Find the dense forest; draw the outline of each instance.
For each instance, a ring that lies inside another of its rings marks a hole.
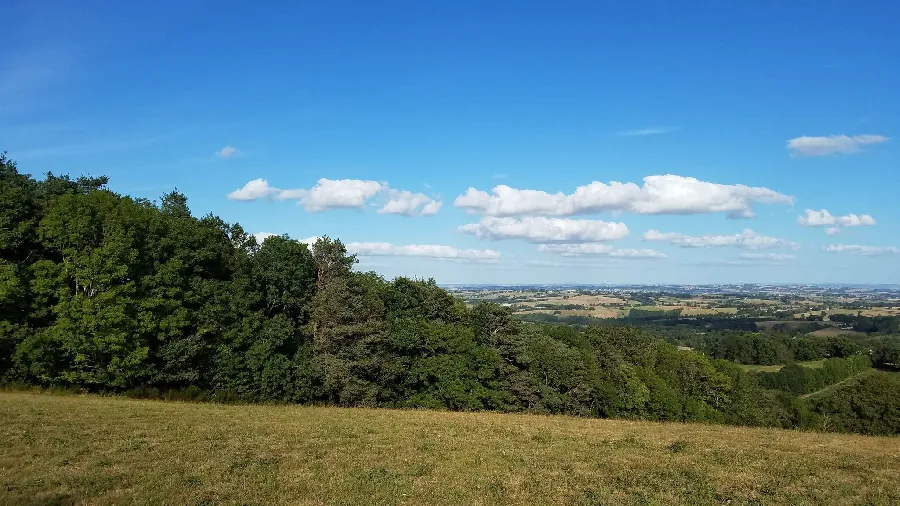
[[[578,326],[516,320],[507,308],[487,303],[468,306],[429,280],[398,278],[389,281],[375,273],[354,271],[355,259],[339,240],[326,237],[308,245],[283,236],[268,237],[262,244],[240,227],[213,216],[193,217],[184,195],[173,191],[156,202],[116,194],[107,188],[107,178],[46,175],[41,181],[21,172],[5,155],[0,157],[0,379],[3,383],[72,388],[140,396],[222,401],[276,402],[558,413],[594,417],[622,417],[848,431],[870,434],[900,434],[900,374],[869,374],[823,398],[808,401],[798,396],[869,367],[867,350],[840,340],[796,340],[735,332],[703,343],[702,351],[680,350],[658,328],[611,324]],[[771,363],[828,357],[823,372],[808,373],[790,365],[771,377],[746,372],[734,362]]]

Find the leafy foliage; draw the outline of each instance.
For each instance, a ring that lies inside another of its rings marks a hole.
[[[193,217],[185,195],[171,191],[157,203],[119,195],[105,188],[106,178],[47,177],[40,181],[18,172],[14,163],[0,155],[0,381],[197,399],[327,403],[331,404],[512,411],[792,427],[817,426],[821,412],[840,413],[831,425],[842,430],[897,432],[899,425],[866,426],[852,396],[812,413],[796,395],[869,366],[854,342],[795,340],[754,333],[733,332],[703,345],[711,356],[675,347],[650,328],[607,324],[579,327],[515,320],[508,309],[488,302],[469,307],[431,281],[400,278],[388,281],[376,274],[353,271],[356,260],[339,240],[323,237],[310,246],[283,236],[270,237],[260,244],[240,227],[213,216]],[[770,379],[749,375],[731,362],[768,363],[821,356],[846,357],[829,359],[821,372],[801,372],[790,366]],[[897,366],[896,354],[888,348],[876,360]],[[634,313],[636,319],[680,316]]]

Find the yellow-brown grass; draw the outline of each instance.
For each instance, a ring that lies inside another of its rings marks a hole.
[[[502,414],[274,406],[230,406],[23,393],[0,393],[0,504],[178,504],[410,504],[458,505],[499,504],[811,504],[900,504],[900,439],[699,425]]]
[[[747,371],[766,372],[777,372],[784,368],[784,364],[769,365],[747,364],[740,364],[740,367]],[[797,364],[805,367],[814,368],[820,368],[824,367],[824,359],[804,362],[798,362]]]
[[[853,336],[857,336],[862,337],[867,335],[864,333],[851,330],[844,330],[839,328],[833,327],[828,327],[811,332],[807,335],[818,337],[831,337],[841,335]]]

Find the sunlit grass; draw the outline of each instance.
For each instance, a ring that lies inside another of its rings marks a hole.
[[[779,372],[784,366],[783,364],[769,365],[745,364],[739,364],[745,371],[762,372]],[[811,368],[822,368],[824,365],[824,359],[819,360],[802,362],[797,362],[798,365]]]
[[[900,439],[691,424],[582,419],[572,417],[280,406],[235,406],[144,401],[88,396],[58,396],[28,393],[0,393],[0,504],[32,505],[41,504],[415,504],[458,505],[481,504],[887,504],[900,504]]]

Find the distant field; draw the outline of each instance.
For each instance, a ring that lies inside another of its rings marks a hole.
[[[681,309],[683,316],[695,316],[713,314],[734,314],[737,312],[737,308],[712,308],[692,307],[681,305],[660,305],[654,306],[642,305],[631,308],[648,311],[669,311]]]
[[[783,364],[769,365],[741,364],[741,367],[745,370],[759,372],[779,372],[784,366]],[[797,362],[798,365],[811,368],[820,368],[824,366],[824,359],[822,360],[803,362]]]
[[[786,325],[788,328],[799,327],[813,322],[795,320],[781,320],[777,321],[769,320],[764,320],[760,321],[756,321],[756,326],[762,329],[769,329],[778,325]],[[814,322],[819,324],[828,325],[836,325],[836,323],[826,322]]]
[[[675,505],[740,504],[900,505],[900,439],[705,425],[499,414],[274,406],[233,406],[155,402],[84,396],[0,393],[0,505],[77,504],[161,504],[184,505],[238,504],[365,505],[533,505],[656,504]]]
[[[866,336],[866,333],[850,330],[844,330],[834,327],[827,328],[818,330],[808,333],[808,335],[819,337],[831,337],[840,335],[855,336],[859,337]]]
[[[598,306],[590,309],[589,315],[594,317],[601,318],[617,318],[622,317],[625,313],[625,311],[614,308]]]
[[[829,315],[840,314],[855,315],[860,314],[865,317],[888,316],[900,316],[900,308],[890,307],[879,307],[881,308],[861,309],[840,309],[840,308],[828,310],[824,312]],[[811,313],[807,312],[799,312],[794,315],[795,318],[805,318]],[[812,313],[817,315],[821,313],[821,311],[813,311]]]
[[[764,299],[752,298],[742,299],[745,304],[760,305],[778,305],[782,303],[776,300]]]

